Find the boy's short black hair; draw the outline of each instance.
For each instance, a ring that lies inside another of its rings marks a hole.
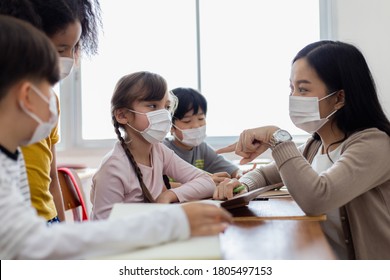
[[[0,15],[0,100],[4,97],[8,89],[17,82],[24,79],[35,81],[41,81],[45,80],[53,85],[58,82],[60,78],[58,60],[58,55],[56,50],[47,36],[27,22],[8,16]]]
[[[194,89],[190,88],[179,87],[172,90],[172,93],[176,96],[178,100],[178,104],[173,117],[173,123],[177,119],[179,120],[183,118],[186,113],[193,110],[194,115],[198,113],[199,108],[201,108],[204,114],[207,115],[207,102],[204,96],[198,91]]]

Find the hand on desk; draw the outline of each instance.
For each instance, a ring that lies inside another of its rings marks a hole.
[[[232,215],[225,210],[214,205],[203,203],[191,203],[182,205],[182,207],[187,216],[190,226],[191,236],[198,236],[215,235],[225,231],[227,227],[232,221]]]
[[[221,183],[223,181],[228,178],[229,179],[231,178],[230,174],[229,174],[226,172],[216,172],[218,173],[210,174],[209,174],[212,178],[215,184],[217,185]]]
[[[233,192],[235,188],[241,186],[242,184],[237,179],[233,178],[234,179],[226,179],[217,186],[215,190],[213,195],[213,199],[222,200],[227,199],[231,199],[235,195],[241,194],[247,192],[247,188],[237,193]]]

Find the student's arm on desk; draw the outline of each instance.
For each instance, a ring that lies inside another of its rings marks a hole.
[[[208,236],[201,236],[210,233],[210,226],[198,219],[191,216],[200,216],[207,219],[212,218],[211,221],[215,220],[215,213],[218,216],[219,208],[213,207],[209,208],[215,208],[218,212],[210,211],[206,212],[211,216],[206,218],[204,210],[205,205],[199,205],[199,203],[187,203],[182,206],[190,221],[190,229],[193,235],[200,235],[200,237],[193,237],[189,239],[166,243],[157,246],[141,249],[133,252],[107,257],[115,259],[221,259],[221,254],[218,235]],[[141,213],[157,213],[162,210],[166,211],[171,209],[178,210],[179,205],[165,204],[156,204],[135,203],[131,204],[115,204],[109,219],[113,220],[118,219],[126,215],[138,215]],[[219,232],[220,228],[214,227],[214,233]],[[230,216],[226,219],[230,221]],[[218,223],[212,222],[213,225]],[[223,221],[226,217],[222,217]],[[194,222],[196,220],[199,222]]]

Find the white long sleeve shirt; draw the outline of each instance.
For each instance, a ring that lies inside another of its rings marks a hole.
[[[150,246],[174,240],[182,240],[188,238],[190,234],[189,224],[185,214],[181,207],[169,207],[169,209],[160,210],[112,221],[105,221],[87,222],[72,224],[60,224],[48,227],[45,220],[37,216],[35,209],[24,199],[19,187],[20,175],[16,176],[15,170],[21,168],[18,159],[11,158],[0,149],[0,259],[79,259],[90,258],[119,253],[127,252],[141,247]]]

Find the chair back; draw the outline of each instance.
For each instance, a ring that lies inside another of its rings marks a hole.
[[[73,215],[73,221],[78,222],[84,221],[88,220],[88,215],[86,206],[84,200],[84,196],[82,188],[81,181],[77,174],[73,169],[64,167],[57,168],[58,176],[62,193],[65,211],[71,210]]]

